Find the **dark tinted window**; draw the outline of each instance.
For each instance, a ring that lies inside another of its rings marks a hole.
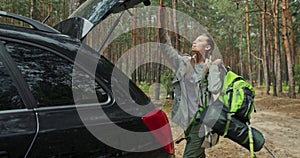
[[[73,104],[73,100],[71,88],[71,81],[72,65],[68,61],[61,58],[48,51],[38,48],[22,44],[11,43],[7,43],[6,47],[8,51],[12,57],[15,61],[19,69],[24,76],[26,81],[29,85],[30,89],[37,100],[40,106],[63,105]]]
[[[30,89],[37,100],[40,107],[46,106],[50,106],[67,105],[74,104],[72,89],[72,78],[73,64],[69,61],[60,56],[46,50],[40,48],[22,44],[14,43],[8,43],[6,47],[8,51],[16,62],[21,72],[24,76],[26,81],[29,85]],[[107,92],[106,94],[98,83],[96,85],[96,90],[97,92],[101,91],[102,96],[98,94],[98,97],[101,102],[108,100]],[[84,99],[89,101],[83,103],[88,103],[95,102],[95,100],[84,98]],[[81,87],[75,87],[81,89],[84,87],[88,87],[90,88],[94,86],[79,85]],[[86,74],[81,75],[87,79],[91,78]],[[86,91],[91,91],[91,89],[83,89]]]
[[[7,69],[5,68],[3,63],[0,58],[0,110],[4,110],[19,109],[25,108],[25,107],[21,98],[9,74]],[[3,53],[2,51],[1,53]]]
[[[90,75],[83,71],[78,68],[74,72],[75,75],[73,79],[74,84],[72,85],[74,86],[73,89],[75,90],[73,94],[75,96],[76,102],[77,103],[85,104],[86,103],[95,103],[99,102],[100,103],[104,103],[108,101],[109,100],[109,96],[101,85],[93,80],[92,80]],[[95,98],[95,91],[97,96]]]

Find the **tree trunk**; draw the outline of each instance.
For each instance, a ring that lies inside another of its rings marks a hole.
[[[66,19],[67,18],[66,11],[66,0],[63,0],[63,19]]]
[[[126,74],[128,74],[130,69],[130,61],[125,61],[126,65],[125,66],[125,70]],[[122,51],[125,52],[126,52],[129,47],[129,43],[127,41],[125,44],[125,50]],[[128,55],[128,59],[130,59],[130,55]]]
[[[155,89],[155,100],[159,100],[160,93],[161,73],[161,67],[162,69],[161,60],[161,55],[160,50],[161,49],[157,48],[157,60],[155,60],[159,63],[157,63],[157,67],[156,84],[157,82]],[[166,16],[165,14],[167,13],[163,12],[162,8],[160,8],[158,12],[159,12],[158,15],[158,25],[160,25],[160,27],[165,28],[166,26],[165,20],[166,20],[165,16]],[[163,0],[160,0],[159,3],[160,3],[160,7],[162,7],[164,4]],[[157,41],[161,41],[161,39],[159,39],[158,30],[157,28]]]
[[[30,18],[34,19],[33,18],[34,12],[34,1],[36,0],[30,0]]]
[[[275,0],[274,7],[274,47],[275,47],[274,51],[276,59],[274,63],[277,63],[275,64],[276,72],[276,83],[277,88],[276,88],[279,94],[282,93],[282,86],[281,65],[281,57],[280,48],[279,31],[279,22],[278,18],[279,6],[279,0]]]
[[[246,13],[246,27],[247,47],[248,57],[249,67],[248,65],[249,80],[251,85],[253,84],[252,77],[251,58],[251,53],[250,38],[250,34],[249,19],[249,7],[248,0],[246,0],[246,7],[245,5]]]
[[[179,32],[179,29],[177,23],[177,15],[176,13],[178,0],[172,0],[173,16],[173,20],[174,28],[175,32]],[[178,50],[180,50],[180,37],[178,33],[175,33],[175,48]]]
[[[239,56],[240,60],[239,58],[240,68],[240,74],[243,75],[244,75],[243,68],[243,55],[242,50],[243,36],[243,25],[241,25],[240,41],[239,52]]]
[[[229,45],[229,41],[231,40],[226,40],[225,43],[225,56],[228,56],[230,54],[229,51],[230,50]],[[228,64],[232,67],[231,63],[230,62],[230,58],[226,58],[226,62],[224,63],[230,63]]]
[[[6,4],[2,2],[2,0],[0,0],[0,6],[4,6]],[[1,19],[0,17],[0,23],[4,22],[2,17]],[[0,7],[1,10],[4,8]]]
[[[123,66],[122,53],[122,43],[120,43],[117,45],[118,56],[118,60],[120,60],[117,62],[121,64],[119,64],[119,68],[122,72],[123,70]]]
[[[141,45],[139,52],[141,52],[137,54],[139,54],[138,66],[139,64],[138,73],[138,81],[139,83],[144,80],[143,77],[143,75],[141,75],[145,72],[143,72],[143,68],[145,65],[141,63],[144,63],[144,58],[145,60],[144,56],[145,56],[144,54],[142,55],[141,56],[142,52],[146,52],[144,50],[144,46],[142,47]],[[145,29],[143,28],[141,28],[139,29],[140,33],[140,44],[143,44],[144,42],[144,37]],[[140,24],[141,27],[143,23],[143,18],[139,20]],[[144,13],[138,13],[141,14],[146,14]],[[144,15],[141,17],[145,17]]]
[[[269,53],[272,56],[270,57],[271,61],[269,67],[270,67],[272,71],[271,70],[272,74],[271,73],[272,80],[273,92],[273,96],[277,96],[277,91],[276,87],[277,89],[276,82],[276,77],[275,60],[275,52],[272,50],[274,50],[273,45],[274,43],[272,39],[274,39],[271,37],[273,37],[272,33],[271,24],[272,20],[271,19],[271,15],[268,15],[267,18],[267,23],[268,37]]]
[[[132,31],[132,47],[135,47],[137,43],[136,40],[136,19],[137,11],[135,7],[133,10],[133,15],[132,19],[133,17],[132,28],[133,28]],[[136,82],[136,70],[135,72],[136,66],[136,53],[135,49],[133,49],[132,56],[132,71],[133,69],[131,76],[132,76],[132,80],[135,84]]]
[[[61,10],[61,4],[62,4],[61,0],[59,0],[57,4],[57,9],[58,7],[57,11],[55,24],[59,23],[61,20],[62,14],[61,16],[61,12],[62,8]]]
[[[46,17],[51,16],[48,18],[50,19],[46,21],[47,24],[51,26],[52,26],[53,22],[52,13],[53,8],[51,7],[53,7],[52,0],[49,0],[48,3],[48,12],[46,16]],[[44,18],[43,20],[45,20]]]
[[[12,24],[14,22],[13,18],[6,18],[8,19],[10,24]],[[10,9],[8,9],[10,13],[13,13],[14,11],[12,6],[10,7],[8,8]],[[12,4],[13,2],[14,1],[10,0],[8,2],[8,4]]]
[[[289,40],[291,54],[292,66],[294,70],[295,62],[295,49],[294,38],[295,40],[294,28],[292,16],[291,16],[289,8],[289,2],[290,1],[286,0],[286,15],[288,19],[289,25],[290,30],[289,28],[290,33]],[[294,73],[293,74],[294,76]]]
[[[148,28],[148,36],[147,34],[148,41],[147,39],[148,43],[148,48],[147,46],[148,51],[147,49],[148,56],[147,71],[146,70],[147,74],[147,83],[151,83],[152,79],[151,73],[152,67],[152,63],[150,63],[152,55],[151,54],[151,43],[150,45],[151,40],[152,28]],[[149,15],[148,18],[149,18],[148,20],[149,26],[150,26],[152,22],[151,19],[151,15]]]
[[[71,15],[72,11],[72,7],[74,0],[69,0],[69,9],[68,14]]]
[[[263,85],[263,69],[262,71],[263,60],[259,60],[258,69],[258,85],[261,86]],[[262,51],[263,53],[262,44],[263,46],[262,41],[262,36],[261,36],[259,38],[259,48],[258,57],[262,59]],[[259,14],[259,16],[260,24],[262,24],[262,14]],[[262,25],[261,25],[260,25],[259,29],[260,35],[263,35],[262,34]]]
[[[40,22],[41,20],[42,22],[43,18],[44,20],[47,15],[47,4],[46,6],[47,2],[48,1],[44,0],[43,7],[43,13],[41,17],[40,15]]]
[[[112,62],[113,62],[114,52],[112,52],[112,43],[109,43],[106,50],[108,55],[108,59]],[[109,22],[110,24],[108,25],[113,26],[113,22],[114,23],[111,15],[109,18]],[[94,40],[95,42],[97,41],[95,40]]]
[[[70,16],[73,11],[74,11],[75,7],[76,3],[75,5],[76,1],[74,0],[69,0],[69,14]]]
[[[287,35],[287,23],[286,19],[288,8],[286,7],[288,3],[288,0],[282,0],[282,33],[284,45],[285,50],[286,54],[288,70],[289,84],[289,97],[292,98],[296,98],[295,92],[295,88],[294,71],[292,61],[292,59],[290,47]]]
[[[186,50],[187,47],[190,47],[188,46],[186,46],[186,41],[188,41],[184,38],[182,38],[181,41],[180,51],[182,54],[187,53]],[[188,35],[187,28],[187,23],[188,23],[187,19],[183,19],[184,23],[183,21],[183,26],[180,27],[183,27],[183,34]]]
[[[295,49],[294,38],[295,40],[294,30],[292,17],[290,13],[289,7],[289,3],[288,1],[290,0],[286,0],[286,4],[285,2],[286,8],[286,16],[288,20],[289,24],[289,29],[290,27],[289,31],[290,31],[289,41],[290,47],[291,57],[293,68],[295,64]]]
[[[266,31],[265,24],[266,20],[265,19],[266,14],[265,10],[262,14],[262,43],[263,54],[264,58],[263,63],[264,73],[264,77],[266,88],[266,94],[270,94],[269,76],[268,58],[268,53],[266,51]],[[264,0],[264,7],[266,4],[266,0]]]

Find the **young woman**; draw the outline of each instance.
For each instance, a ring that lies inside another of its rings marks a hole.
[[[192,52],[188,55],[180,55],[172,46],[169,38],[165,29],[160,29],[159,33],[161,41],[164,45],[161,46],[161,50],[163,55],[169,62],[172,67],[175,71],[175,76],[172,83],[174,88],[175,97],[172,112],[172,121],[177,124],[185,130],[189,127],[192,118],[201,105],[203,107],[211,105],[221,90],[224,76],[226,74],[221,71],[219,67],[222,63],[222,59],[213,59],[215,46],[214,42],[208,34],[204,33],[197,37],[193,43],[192,48]],[[187,137],[186,147],[184,153],[184,158],[204,158],[205,154],[204,147],[202,146],[205,139],[208,135],[210,137],[211,130],[204,125],[203,125],[196,119],[191,125],[191,129]]]

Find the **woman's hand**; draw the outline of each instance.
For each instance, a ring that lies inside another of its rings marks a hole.
[[[218,66],[221,66],[223,63],[224,62],[220,59],[216,59],[216,60],[212,62]]]

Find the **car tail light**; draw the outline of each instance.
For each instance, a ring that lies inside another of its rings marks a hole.
[[[174,154],[174,145],[173,143],[171,131],[168,119],[166,115],[163,111],[159,109],[155,109],[155,110],[149,113],[142,117],[142,119],[145,124],[154,136],[160,143],[169,154]]]

